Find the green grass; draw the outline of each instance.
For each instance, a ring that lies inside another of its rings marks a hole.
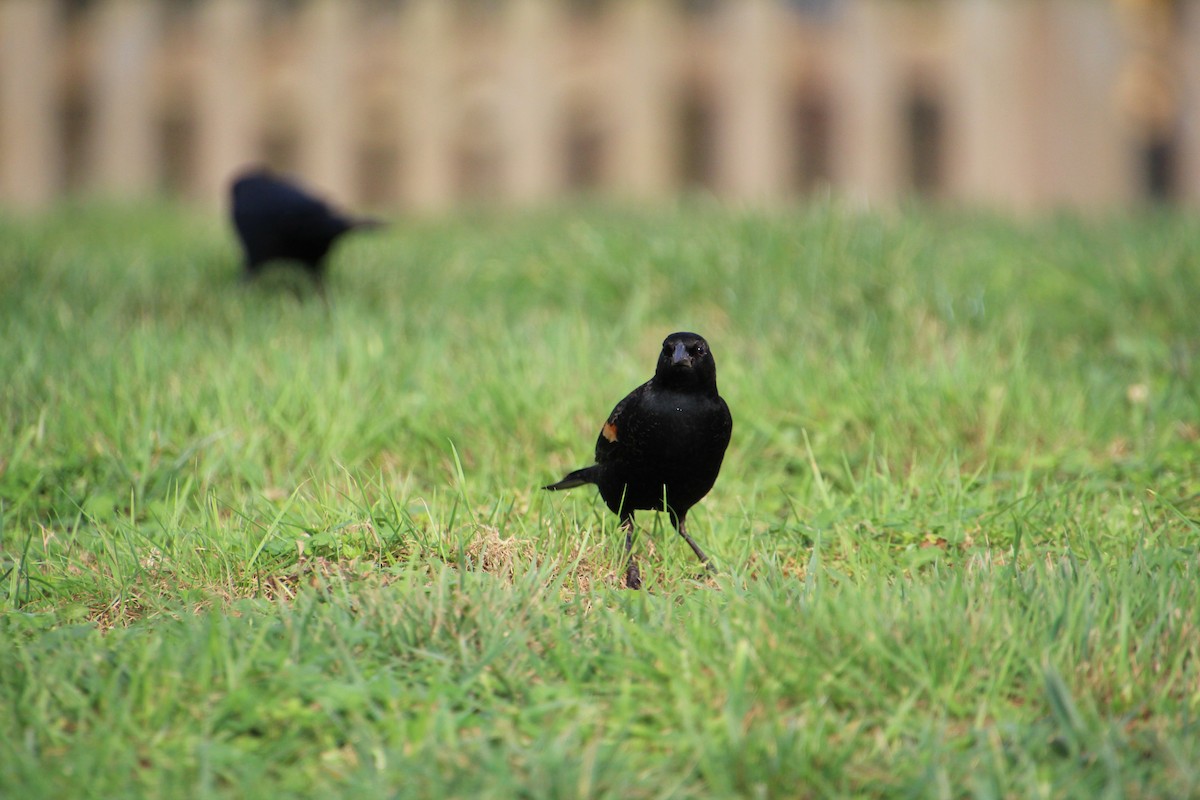
[[[236,250],[222,222],[169,208],[64,208],[34,219],[0,218],[0,797],[136,796],[711,797],[1198,797],[1200,789],[1200,225],[1183,215],[1015,223],[911,210],[884,218],[822,207],[761,216],[688,206],[642,214],[596,209],[413,222],[347,242],[333,258],[329,307],[282,275],[250,288],[235,284]],[[647,591],[622,591],[617,523],[590,489],[552,495],[537,488],[588,462],[599,424],[620,396],[649,376],[662,336],[683,328],[709,338],[736,425],[721,479],[688,521],[720,572],[701,580],[695,559],[660,514],[640,514],[637,544]]]

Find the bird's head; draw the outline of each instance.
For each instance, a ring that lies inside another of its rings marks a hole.
[[[705,339],[697,334],[688,332],[679,332],[670,335],[664,341],[658,360],[655,376],[656,383],[669,388],[717,393],[715,361]]]

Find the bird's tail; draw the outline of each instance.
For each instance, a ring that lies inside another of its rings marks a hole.
[[[557,482],[543,487],[543,489],[554,491],[570,489],[586,484],[596,482],[596,477],[597,465],[588,467],[573,471]]]

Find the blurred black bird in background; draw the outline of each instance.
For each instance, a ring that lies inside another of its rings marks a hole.
[[[732,433],[731,413],[717,390],[715,362],[706,340],[695,333],[679,332],[665,338],[654,376],[618,403],[601,429],[596,445],[594,465],[572,472],[544,489],[563,490],[589,483],[596,484],[606,505],[619,516],[626,535],[627,587],[636,589],[641,587],[640,573],[632,557],[632,530],[635,510],[665,510],[669,513],[674,526],[706,568],[709,559],[686,531],[686,513],[713,487]]]
[[[297,185],[263,168],[256,167],[237,175],[231,186],[231,216],[246,258],[243,280],[256,278],[269,261],[289,261],[297,263],[312,277],[319,289],[323,289],[326,256],[337,239],[349,231],[380,226],[380,221],[342,214]]]

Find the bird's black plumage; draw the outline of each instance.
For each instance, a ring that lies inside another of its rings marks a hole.
[[[245,278],[250,279],[258,275],[266,263],[279,260],[298,263],[320,286],[324,278],[326,256],[337,239],[351,230],[378,225],[374,220],[353,217],[339,212],[297,185],[264,169],[256,168],[238,175],[231,185],[231,216],[245,255]]]
[[[708,564],[708,558],[686,531],[686,514],[714,486],[731,436],[732,418],[726,403],[718,394],[715,362],[707,342],[697,334],[679,331],[665,338],[654,376],[618,403],[603,426],[596,443],[595,464],[575,471],[544,489],[563,490],[589,483],[596,484],[607,506],[619,516],[626,531],[626,551],[631,551],[634,511],[639,510],[667,510],[675,527],[703,563]],[[631,589],[640,587],[640,574],[630,558],[626,583]]]

